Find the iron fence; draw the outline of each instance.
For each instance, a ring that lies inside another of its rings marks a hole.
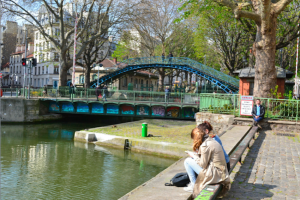
[[[147,103],[164,103],[180,105],[187,105],[197,106],[200,112],[206,112],[220,114],[231,114],[235,116],[244,117],[240,115],[240,94],[198,93],[177,93],[173,92],[167,93],[163,92],[143,91],[119,90],[105,90],[101,89],[99,90],[93,89],[77,88],[73,90],[67,87],[64,87],[59,89],[48,89],[45,92],[44,89],[30,89],[30,98],[37,99],[44,99],[66,101],[96,101],[98,95],[98,100],[101,101],[105,93],[106,100],[111,102],[140,103],[138,104]],[[270,119],[287,120],[298,121],[300,117],[300,100],[279,99],[265,98],[260,98],[265,109],[265,117]],[[2,88],[3,94],[2,98],[28,98],[28,88],[23,93],[23,88]]]

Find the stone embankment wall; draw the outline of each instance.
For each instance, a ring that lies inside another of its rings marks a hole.
[[[207,121],[211,123],[214,129],[214,132],[219,135],[223,133],[227,130],[230,129],[231,126],[236,125],[248,126],[252,126],[253,122],[253,118],[248,118],[234,117],[234,115],[224,115],[220,114],[204,113],[200,112],[196,113],[196,120],[197,126],[205,121]],[[263,129],[272,130],[278,132],[300,132],[300,122],[290,121],[275,120],[267,119],[262,120],[259,124]]]
[[[29,99],[14,98],[16,99],[10,98],[2,98],[1,101],[1,106],[0,110],[1,120],[3,122],[34,122],[43,121],[56,120],[61,118],[63,116],[56,114],[49,114],[48,111],[48,106],[46,102],[42,102],[36,99]]]
[[[263,129],[272,130],[272,131],[281,132],[300,132],[300,122],[290,121],[275,120],[267,119],[263,119],[259,124]],[[234,118],[234,124],[237,125],[251,126],[253,122],[252,118],[241,118],[238,117]]]
[[[233,125],[234,121],[234,115],[228,115],[216,114],[199,112],[197,113],[196,114],[196,120],[197,126],[205,121],[206,121],[210,122],[213,127],[213,131],[214,133],[219,135],[223,133],[227,130]]]

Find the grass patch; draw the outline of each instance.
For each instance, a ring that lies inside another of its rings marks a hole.
[[[145,139],[152,141],[156,141],[174,143],[186,145],[192,145],[192,141],[190,137],[191,130],[196,127],[196,123],[192,121],[167,120],[152,119],[147,119],[133,122],[118,124],[117,123],[116,127],[110,126],[101,127],[97,128],[89,129],[89,132],[95,132],[126,137]],[[152,137],[143,138],[141,135],[142,125],[145,121],[148,125],[148,133],[154,136]]]

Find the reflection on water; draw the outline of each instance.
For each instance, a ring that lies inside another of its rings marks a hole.
[[[52,124],[22,125],[2,125],[1,156],[1,199],[117,199],[144,182],[148,180],[167,167],[172,164],[175,160],[162,158],[134,153],[127,151],[101,147],[91,144],[87,144],[73,141],[74,131],[100,125],[90,124],[70,123],[66,124],[60,123],[54,123]]]

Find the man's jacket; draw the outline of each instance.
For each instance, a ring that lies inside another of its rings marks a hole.
[[[265,109],[264,106],[260,105],[260,113],[259,117],[265,118],[264,117],[265,113]],[[252,110],[252,115],[253,117],[257,116],[257,105],[255,105]]]

